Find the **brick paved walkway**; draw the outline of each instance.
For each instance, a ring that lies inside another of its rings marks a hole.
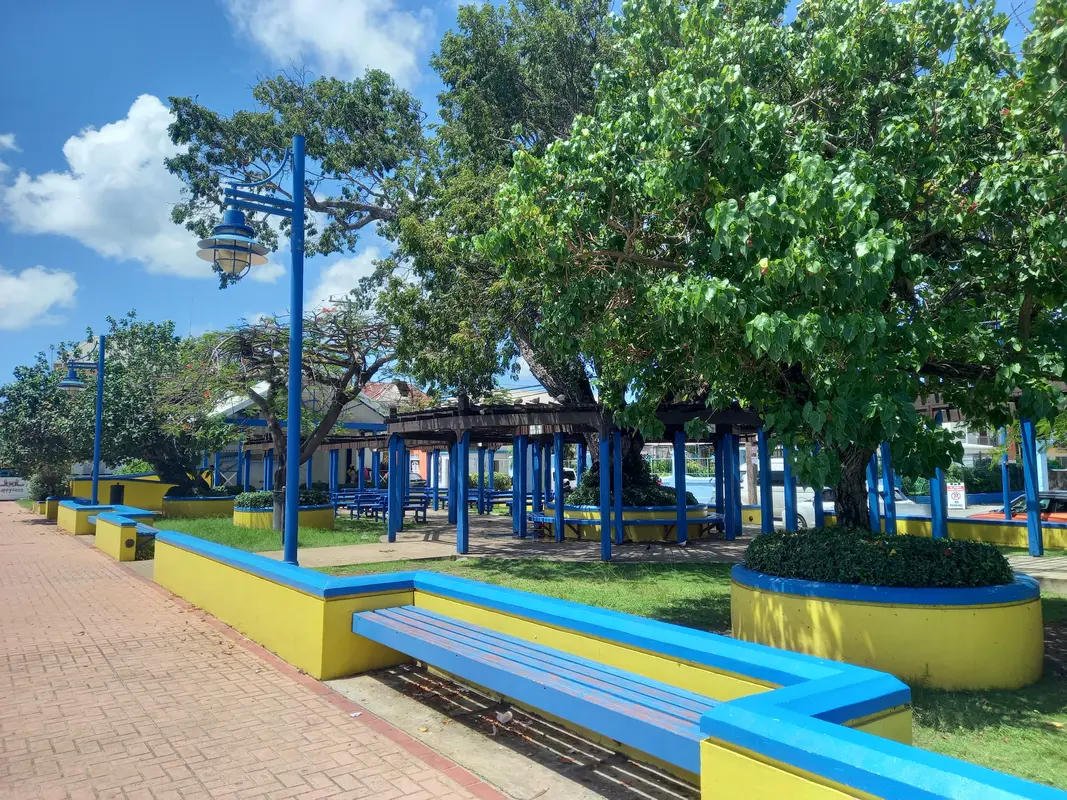
[[[0,503],[0,798],[164,798],[215,797],[427,799],[506,798],[463,769],[239,636],[233,631],[11,503]]]

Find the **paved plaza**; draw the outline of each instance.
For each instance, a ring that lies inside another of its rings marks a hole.
[[[359,798],[415,800],[506,797],[475,776],[324,685],[307,677],[236,633],[53,526],[8,502],[0,505],[0,798],[167,798]]]

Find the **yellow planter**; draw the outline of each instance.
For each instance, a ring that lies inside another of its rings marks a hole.
[[[1018,576],[1012,585],[966,589],[916,589],[856,586],[771,577],[737,565],[732,572],[731,602],[732,630],[737,639],[878,669],[913,683],[950,690],[1016,689],[1038,680],[1042,674],[1043,636],[1038,584],[1027,576]]]
[[[136,560],[136,547],[139,540],[149,538],[144,535],[139,536],[137,532],[137,521],[127,518],[120,514],[109,512],[105,512],[100,514],[97,520],[94,546],[116,560],[125,562]]]
[[[60,529],[72,534],[83,535],[95,533],[95,524],[89,521],[90,517],[94,518],[103,513],[115,511],[121,513],[125,517],[148,523],[154,519],[155,514],[148,510],[121,505],[82,505],[70,500],[59,501],[57,512],[57,524]]]
[[[50,497],[45,500],[44,507],[45,505],[44,512],[46,519],[53,521],[57,521],[60,498],[54,497]]]
[[[565,522],[564,539],[600,539],[600,509],[593,506],[564,506],[564,516],[566,520],[582,519],[581,523]],[[631,542],[662,541],[674,541],[678,537],[675,525],[623,525],[624,540]],[[623,508],[623,520],[642,520],[666,518],[676,516],[676,508],[672,506]],[[709,536],[713,526],[707,524],[699,525],[694,523],[688,526],[688,539],[697,539]],[[714,513],[714,509],[703,505],[687,506],[687,518],[698,519]],[[551,516],[554,512],[554,503],[544,506],[544,514]],[[550,522],[543,524],[550,536],[554,536],[554,524]],[[610,516],[611,521],[615,519],[613,511]]]
[[[234,512],[234,497],[164,497],[162,501],[162,508],[164,516],[168,518],[222,518],[231,517]]]
[[[111,486],[124,486],[122,504],[146,510],[163,511],[163,498],[167,491],[174,487],[174,484],[160,482],[157,476],[150,476],[124,477],[120,476],[110,477],[101,477],[98,482],[98,499],[103,503],[107,503],[110,497]],[[87,498],[91,496],[91,479],[71,479],[71,496]]]
[[[302,527],[333,530],[335,526],[335,513],[332,505],[301,507],[299,511],[299,526]],[[273,525],[273,509],[266,509],[234,508],[233,515],[233,523],[240,527],[264,529],[271,529]]]

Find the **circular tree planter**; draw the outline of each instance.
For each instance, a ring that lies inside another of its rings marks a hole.
[[[677,508],[673,506],[657,506],[623,507],[622,512],[624,524],[624,540],[630,542],[673,541],[678,537],[675,523]],[[600,507],[591,505],[564,505],[565,539],[600,540]],[[715,511],[708,506],[703,504],[687,505],[688,539],[706,538],[714,528],[713,522],[700,522]],[[554,513],[555,504],[546,504],[543,513],[551,518]],[[543,525],[550,536],[554,536],[554,524],[550,521]],[[654,520],[671,520],[662,524],[654,524]],[[639,524],[626,525],[627,519]],[[610,517],[614,520],[614,510]]]
[[[299,511],[299,526],[303,527],[334,530],[335,524],[335,512],[331,504],[311,506],[300,506]],[[235,507],[233,511],[233,522],[236,526],[261,529],[270,529],[273,525],[273,509],[247,508]]]
[[[1043,633],[1038,582],[1027,576],[1017,576],[1012,584],[977,588],[940,588],[922,589],[866,586],[782,578],[750,570],[739,564],[732,569],[731,604],[732,628],[734,638],[882,670],[909,682],[936,688],[955,690],[1018,689],[1039,679],[1042,671]]]

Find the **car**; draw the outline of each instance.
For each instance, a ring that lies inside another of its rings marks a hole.
[[[813,492],[809,489],[798,488],[797,507],[797,528],[804,528],[814,525],[815,515]],[[915,502],[904,494],[901,489],[897,488],[894,491],[894,504],[897,515],[920,514],[927,514],[927,508]],[[784,522],[784,488],[774,486],[773,500],[776,513],[775,520],[780,523]],[[822,489],[823,509],[825,514],[835,514],[836,490],[832,488]],[[883,492],[879,490],[879,510],[884,516],[885,508]]]
[[[1038,499],[1041,520],[1051,522],[1067,522],[1067,492],[1057,491],[1039,492]],[[1026,501],[1025,496],[1021,496],[1011,503],[1010,510],[1012,521],[1026,521]],[[969,516],[970,519],[1004,520],[1004,514],[1002,510],[978,513]]]

